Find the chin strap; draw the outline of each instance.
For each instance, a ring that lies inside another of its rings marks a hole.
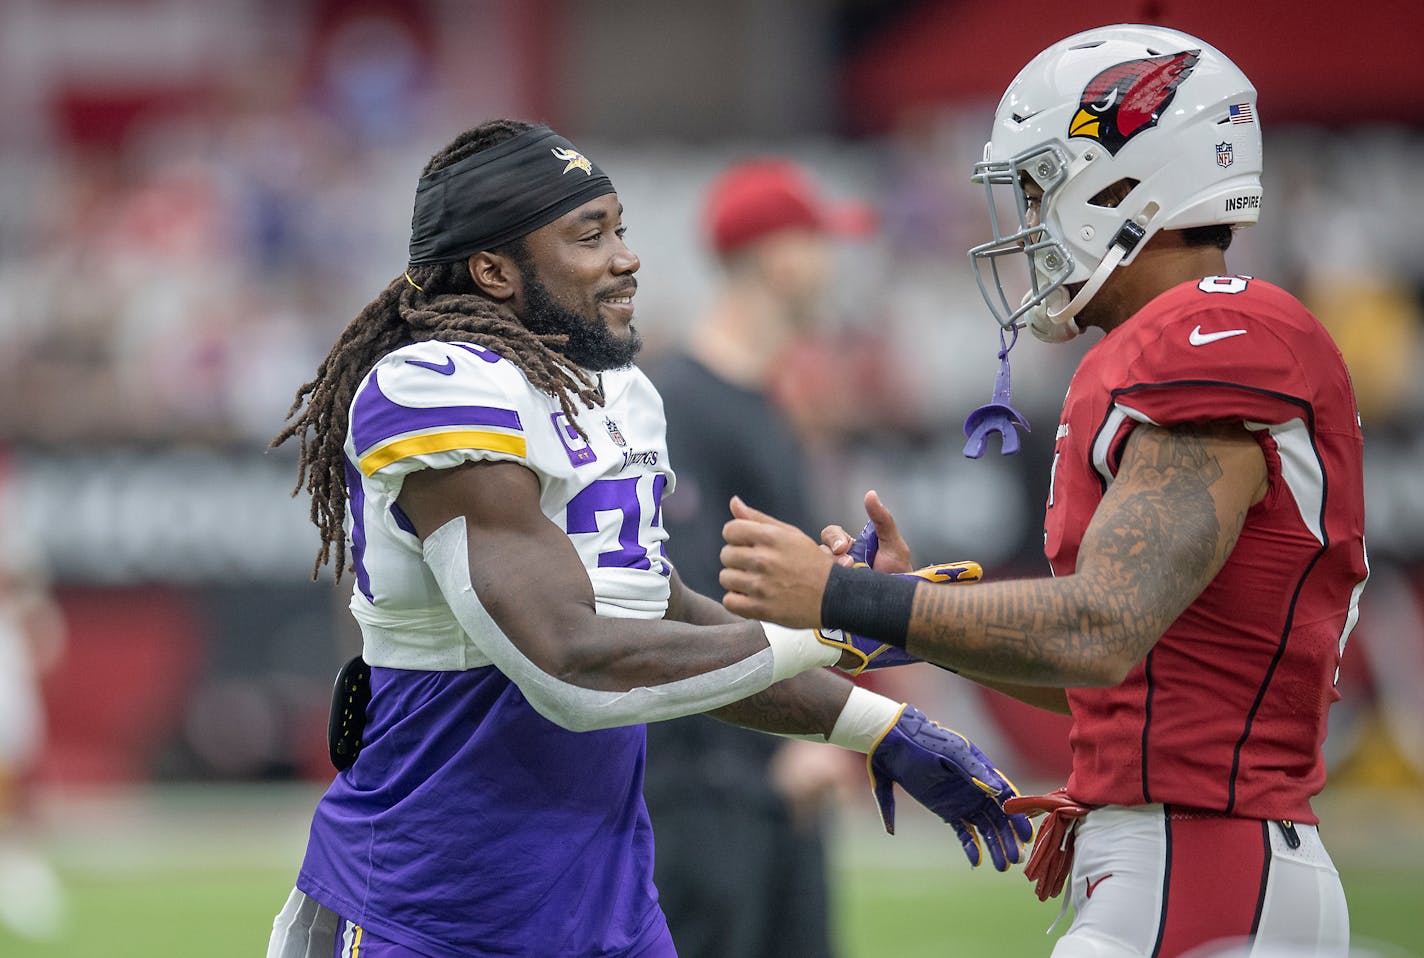
[[[1065,342],[1080,332],[1073,318],[1099,290],[1125,257],[1132,253],[1146,236],[1145,224],[1158,212],[1157,204],[1150,204],[1139,216],[1124,222],[1113,239],[1105,256],[1077,294],[1068,300],[1064,294],[1062,308],[1054,312],[1046,303],[1029,311],[1031,328],[1037,337],[1047,342]],[[967,439],[963,455],[976,459],[984,454],[989,434],[996,432],[1001,435],[1001,455],[1012,455],[1020,449],[1016,428],[1030,429],[1027,419],[1010,405],[1010,372],[1008,353],[1016,343],[1022,324],[1014,323],[1010,328],[1014,336],[1005,343],[1005,327],[1000,328],[999,370],[996,376],[991,402],[974,410],[966,419],[964,429]]]
[[[1069,341],[1080,332],[1074,318],[1103,285],[1125,257],[1135,249],[1146,235],[1145,227],[1133,219],[1122,224],[1103,259],[1078,292],[1070,299],[1062,299],[1063,306],[1055,312],[1050,305],[1051,299],[1030,312],[1032,330],[1039,339],[1052,343]],[[1155,216],[1155,207],[1149,207],[1149,213]]]
[[[1012,455],[1019,450],[1018,427],[1029,430],[1029,424],[1025,417],[1009,405],[1011,388],[1008,355],[1015,344],[1022,326],[1016,323],[1011,327],[1013,336],[1006,344],[1004,327],[1000,328],[999,368],[995,380],[991,403],[978,407],[965,419],[964,430],[968,438],[963,453],[968,458],[980,458],[984,453],[990,433],[998,432],[1001,436],[1001,455]]]

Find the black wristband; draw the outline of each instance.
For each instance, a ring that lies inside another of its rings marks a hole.
[[[901,648],[905,647],[912,613],[914,596],[918,580],[877,573],[868,568],[834,565],[831,570],[823,594],[821,606],[821,620],[824,627],[841,629]]]

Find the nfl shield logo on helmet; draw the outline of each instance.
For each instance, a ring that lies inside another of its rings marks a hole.
[[[1225,168],[1229,167],[1234,163],[1233,145],[1229,142],[1221,142],[1216,145],[1216,157],[1217,163],[1220,167]]]

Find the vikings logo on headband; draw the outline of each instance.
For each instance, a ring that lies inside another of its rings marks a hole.
[[[522,237],[591,200],[615,191],[610,179],[569,141],[545,126],[537,127],[421,178],[417,188],[412,219],[409,265],[457,261]],[[571,171],[581,171],[584,176],[564,176]]]
[[[578,169],[589,175],[592,175],[592,163],[579,152],[569,149],[551,148],[551,153],[558,159],[567,163],[562,172],[567,174],[570,170]]]
[[[1130,61],[1105,69],[1088,83],[1080,99],[1080,108],[1069,123],[1069,136],[1098,140],[1113,156],[1132,138],[1142,131],[1156,126],[1160,117],[1175,96],[1177,88],[1191,73],[1200,58],[1200,49],[1168,55]]]

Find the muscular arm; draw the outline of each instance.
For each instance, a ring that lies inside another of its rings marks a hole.
[[[1266,466],[1260,447],[1241,424],[1212,424],[1165,429],[1140,424],[1128,438],[1118,473],[1099,505],[1079,548],[1076,572],[1059,578],[986,583],[951,590],[924,582],[914,591],[905,648],[920,658],[947,666],[1013,694],[1027,686],[1101,686],[1118,684],[1221,569],[1241,532],[1248,509],[1266,494]],[[724,529],[724,605],[737,614],[794,626],[819,625],[827,579],[834,560],[797,530],[734,499],[732,520]],[[1056,696],[1035,704],[1056,705]]]
[[[1249,508],[1265,495],[1267,469],[1259,446],[1240,424],[1164,428],[1137,426],[1127,441],[1119,471],[1095,513],[1079,549],[1076,572],[1061,578],[1004,582],[953,590],[922,587],[916,591],[907,647],[915,655],[957,666],[993,681],[1034,685],[1097,686],[1117,684],[1218,573],[1234,546]]]
[[[641,686],[656,685],[708,672],[746,658],[768,647],[761,625],[737,618],[714,627],[698,627],[680,622],[597,616],[593,590],[582,562],[568,536],[540,511],[540,483],[533,472],[515,463],[472,463],[453,469],[417,471],[406,478],[398,502],[423,540],[454,517],[466,518],[470,579],[481,604],[520,652],[548,675],[580,687],[602,691],[623,691]]]
[[[850,693],[853,684],[845,677],[824,669],[803,673],[778,683],[757,694],[706,713],[732,724],[772,733],[829,735]],[[688,588],[674,571],[667,618],[698,625],[730,624],[747,621],[730,613],[719,603]]]
[[[872,568],[887,573],[906,573],[912,570],[911,550],[891,512],[881,500],[877,492],[871,490],[863,497],[866,513],[870,520],[866,530],[873,534],[873,546],[855,539],[846,529],[838,524],[827,525],[821,532],[821,542],[840,566],[851,566],[857,557],[850,553],[855,542],[861,542],[860,558],[868,561],[873,558]],[[965,678],[1030,705],[1063,714],[1070,713],[1065,690],[1060,687],[1021,685],[994,680],[956,668],[955,672]]]

